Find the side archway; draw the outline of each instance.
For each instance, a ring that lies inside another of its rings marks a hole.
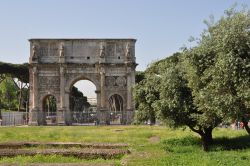
[[[41,123],[48,125],[53,125],[57,124],[57,100],[55,96],[50,94],[43,97],[42,102],[42,112]]]
[[[125,113],[124,108],[124,99],[120,96],[122,95],[116,94],[114,94],[110,96],[108,100],[109,102],[110,121],[110,124],[125,124],[124,118],[125,114],[123,113]]]

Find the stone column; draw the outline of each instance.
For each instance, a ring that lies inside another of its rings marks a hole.
[[[101,73],[100,71],[101,78],[100,82],[101,80],[101,106],[99,116],[98,118],[100,122],[100,124],[109,124],[109,113],[107,109],[106,102],[106,95],[105,80],[105,69],[103,68],[101,68]]]
[[[98,125],[99,124],[101,115],[100,114],[100,110],[101,104],[100,103],[101,99],[100,90],[96,90],[95,92],[97,97],[97,106],[96,119],[97,117],[96,121],[97,119],[96,124]]]
[[[65,124],[64,116],[65,110],[65,72],[64,67],[61,66],[60,69],[60,107],[57,111],[57,124]]]
[[[127,73],[127,110],[130,110],[131,109],[132,99],[132,94],[131,81],[131,77],[130,73]]]
[[[38,120],[40,116],[38,108],[38,87],[37,89],[38,81],[38,73],[37,68],[35,65],[32,70],[32,94],[30,95],[32,99],[32,107],[29,113],[29,125],[39,125],[38,122]]]
[[[106,99],[105,94],[105,71],[104,70],[100,72],[101,78],[101,109],[105,108],[106,103],[105,102],[105,97]]]
[[[133,100],[133,94],[132,89],[135,83],[135,71],[130,68],[127,71],[127,108],[126,112],[127,111],[125,115],[126,115],[126,123],[129,124],[132,122],[134,112],[133,112],[135,108]]]
[[[70,92],[69,88],[66,92],[65,90],[65,101],[64,99],[65,103],[65,107],[64,116],[65,124],[68,125],[72,125],[72,116],[70,110],[69,95],[70,97]]]
[[[134,68],[131,72],[131,108],[133,112],[135,108],[135,104],[133,96],[133,89],[135,85],[135,70]]]

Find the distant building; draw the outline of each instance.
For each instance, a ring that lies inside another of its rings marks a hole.
[[[95,98],[87,98],[87,100],[91,106],[97,106],[97,99]]]

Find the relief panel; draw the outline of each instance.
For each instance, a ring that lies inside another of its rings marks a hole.
[[[115,86],[120,87],[125,87],[126,85],[126,77],[122,76],[106,76],[105,79],[105,84],[107,87],[111,87]]]

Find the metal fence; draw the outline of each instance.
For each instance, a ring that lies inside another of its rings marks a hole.
[[[108,124],[115,125],[126,124],[130,124],[133,116],[133,112],[132,111],[108,112],[99,112],[99,116],[96,111],[89,111],[87,112],[71,112],[70,117],[72,121],[72,125],[89,125]],[[27,125],[28,123],[28,116],[29,115],[24,112],[2,112],[2,119],[0,122],[0,126],[10,126]],[[59,125],[57,124],[61,122],[56,121],[59,119],[63,119],[66,117],[60,117],[64,115],[57,115],[56,112],[55,113],[51,113],[49,114],[43,115],[44,120],[45,120],[47,125]]]
[[[91,112],[91,111],[89,112],[73,112],[71,113],[72,119],[72,124],[75,125],[96,125],[97,121],[97,116],[96,112]]]
[[[0,122],[0,126],[10,126],[23,125],[27,125],[28,119],[28,115],[24,112],[2,112],[2,120]]]

